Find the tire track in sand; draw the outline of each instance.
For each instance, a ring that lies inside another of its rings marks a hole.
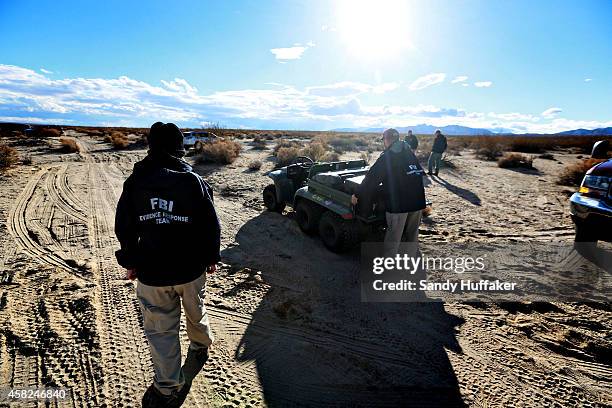
[[[98,331],[101,343],[104,378],[104,385],[101,399],[114,407],[134,407],[139,405],[142,394],[151,381],[150,375],[152,368],[149,349],[145,339],[133,283],[123,280],[124,272],[115,262],[113,247],[117,246],[109,220],[113,220],[114,208],[110,205],[117,202],[116,192],[105,168],[109,163],[98,163],[88,162],[88,179],[90,188],[89,201],[90,212],[88,230],[92,248],[96,261],[98,295],[101,306],[98,310]]]
[[[44,281],[34,282],[34,287],[26,280],[11,291],[13,302],[19,299],[10,322],[16,323],[4,326],[1,333],[6,341],[5,350],[12,358],[7,379],[13,387],[56,386],[68,387],[71,391],[71,400],[62,402],[61,406],[85,407],[100,407],[97,390],[100,380],[100,370],[97,364],[95,321],[81,308],[61,305],[67,301],[69,305],[88,304],[86,298],[71,298],[57,288],[49,288]],[[51,267],[56,281],[67,279],[61,275],[67,272],[77,288],[92,286],[88,279],[82,276],[83,270],[76,267],[73,259],[67,258],[63,241],[71,238],[71,233],[61,239],[56,236],[51,227],[54,219],[61,219],[64,224],[80,223],[69,215],[74,212],[65,207],[70,200],[60,195],[64,192],[53,183],[58,167],[45,166],[32,176],[13,204],[7,222],[8,230],[26,255]],[[40,406],[36,401],[29,405]]]
[[[67,184],[66,177],[67,179],[66,173],[68,165],[63,165],[58,168],[54,168],[54,173],[48,175],[47,180],[47,190],[54,203],[60,210],[84,224],[88,224],[87,214],[84,205],[80,205],[78,200],[74,197]]]
[[[49,167],[44,167],[31,177],[24,189],[17,198],[9,214],[7,225],[10,232],[25,252],[33,258],[53,267],[59,268],[71,274],[83,283],[89,280],[83,276],[83,271],[72,265],[73,260],[67,260],[58,255],[47,246],[42,245],[39,241],[38,235],[36,230],[28,226],[27,217],[26,213],[31,205],[35,191],[39,186],[43,177],[49,172]]]

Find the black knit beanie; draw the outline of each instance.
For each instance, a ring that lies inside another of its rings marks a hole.
[[[183,135],[177,126],[173,123],[168,123],[156,122],[151,127],[147,138],[150,151],[154,153],[160,152],[164,152],[176,157],[183,157],[185,154]]]

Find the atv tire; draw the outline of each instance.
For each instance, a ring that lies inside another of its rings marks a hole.
[[[338,253],[346,251],[356,244],[358,240],[358,236],[355,224],[351,221],[342,219],[339,215],[328,210],[322,214],[319,224],[319,233],[324,244],[330,251]]]
[[[325,210],[318,205],[303,199],[298,201],[296,208],[296,220],[301,230],[309,236],[318,232],[319,222],[324,211]]]
[[[285,203],[280,202],[277,200],[276,189],[274,184],[270,184],[264,188],[263,193],[263,198],[264,204],[269,211],[277,212],[281,214],[285,207]]]

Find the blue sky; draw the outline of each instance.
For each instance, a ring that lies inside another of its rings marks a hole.
[[[229,127],[284,129],[330,129],[342,127],[408,126],[424,123],[440,126],[451,124],[517,131],[553,132],[581,127],[612,126],[612,1],[465,1],[453,0],[411,1],[390,0],[362,1],[175,1],[59,1],[0,0],[0,120],[105,125],[149,126],[156,120],[173,121],[182,126],[194,126],[213,121]]]

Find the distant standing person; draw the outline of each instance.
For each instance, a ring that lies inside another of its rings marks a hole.
[[[357,193],[351,197],[352,204],[356,205],[361,195],[374,193],[382,182],[385,200],[387,229],[384,239],[385,252],[386,256],[392,256],[397,253],[403,235],[407,242],[418,242],[418,234],[422,211],[426,205],[425,194],[423,180],[424,172],[412,150],[403,142],[399,140],[399,132],[395,129],[386,129],[383,134],[383,141],[385,149],[367,173]]]
[[[186,329],[190,344],[189,348],[199,366],[203,366],[208,357],[208,347],[214,342],[204,302],[206,278],[205,270],[212,274],[220,257],[220,226],[213,202],[212,188],[181,158],[185,155],[183,135],[175,124],[157,122],[151,128],[148,136],[149,152],[143,160],[135,164],[133,172],[125,182],[116,212],[115,229],[121,248],[116,254],[118,263],[127,269],[127,279],[139,279],[136,292],[142,310],[144,331],[149,343],[155,375],[153,383],[143,395],[142,407],[179,407],[184,401],[190,388],[190,382],[185,379],[181,364],[181,348],[179,334],[182,301],[186,319]]]
[[[441,161],[443,153],[447,150],[447,140],[446,138],[439,129],[435,131],[435,136],[434,141],[432,146],[432,150],[428,162],[428,174],[432,176],[432,168],[434,168],[433,175],[438,175]]]
[[[404,141],[406,142],[413,152],[417,150],[418,145],[418,141],[417,137],[413,134],[412,130],[408,130],[408,133]]]

